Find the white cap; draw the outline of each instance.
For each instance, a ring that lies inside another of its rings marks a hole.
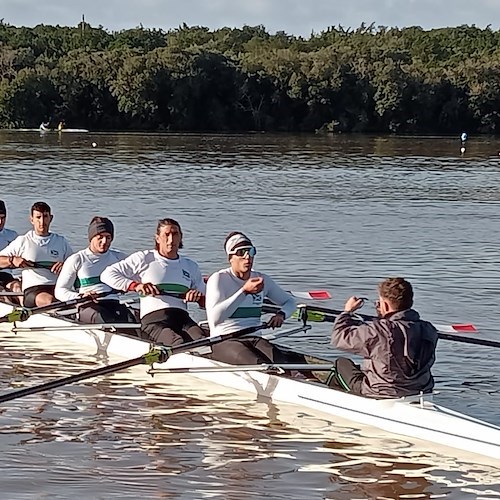
[[[236,233],[228,239],[225,246],[225,250],[228,256],[229,255],[230,255],[235,248],[235,247],[241,243],[248,243],[249,246],[253,246],[250,240],[247,236],[242,233]]]

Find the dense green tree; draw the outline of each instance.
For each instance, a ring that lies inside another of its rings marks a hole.
[[[357,28],[330,27],[307,38],[293,36],[281,31],[272,35],[261,25],[211,30],[205,27],[184,25],[167,32],[139,27],[114,33],[82,22],[76,27],[38,25],[33,28],[11,26],[0,20],[0,124],[5,127],[37,126],[42,120],[64,120],[68,126],[102,129],[187,130],[238,131],[246,130],[291,131],[421,132],[457,133],[463,129],[493,134],[500,128],[500,31],[472,26],[426,30],[419,27],[393,28],[364,24]]]

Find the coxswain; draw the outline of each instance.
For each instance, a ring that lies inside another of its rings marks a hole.
[[[379,284],[378,289],[379,298],[376,304],[379,317],[372,321],[364,322],[353,313],[362,306],[364,299],[354,296],[348,299],[342,312],[337,318],[333,326],[332,343],[336,348],[364,357],[363,366],[356,365],[352,360],[342,357],[338,358],[327,382],[333,388],[354,394],[374,398],[395,398],[431,392],[435,383],[430,369],[435,361],[435,353],[438,337],[435,327],[429,322],[422,320],[417,312],[413,308],[413,290],[411,284],[403,278],[388,278]]]

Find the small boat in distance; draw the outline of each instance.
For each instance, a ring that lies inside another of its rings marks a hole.
[[[70,128],[64,128],[60,130],[56,129],[47,128],[41,129],[43,128],[20,128],[18,129],[8,129],[8,131],[17,132],[36,132],[45,134],[46,133],[88,133],[89,131],[88,129]]]

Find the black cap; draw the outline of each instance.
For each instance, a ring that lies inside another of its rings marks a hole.
[[[97,235],[105,232],[110,233],[113,238],[114,236],[114,226],[110,219],[103,217],[94,217],[90,223],[88,229],[88,237],[89,241]]]
[[[0,214],[5,215],[6,215],[7,212],[5,202],[1,200],[0,201]]]

